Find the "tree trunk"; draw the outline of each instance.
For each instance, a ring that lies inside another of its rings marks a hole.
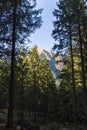
[[[75,83],[74,72],[75,74],[74,69],[74,65],[73,54],[72,41],[72,35],[71,28],[70,17],[69,20],[69,31],[70,45],[71,57],[71,61],[72,75],[72,83],[73,97],[73,103],[74,115],[74,119],[76,128],[77,130],[77,106],[76,103],[77,105],[76,92]]]
[[[78,32],[79,36],[80,50],[80,55],[81,61],[82,75],[82,82],[83,86],[84,98],[84,102],[85,116],[85,123],[87,123],[87,92],[86,85],[85,72],[84,58],[83,53],[83,45],[84,41],[82,40],[81,29],[81,23],[80,25],[81,19],[80,21],[80,17],[78,14]]]
[[[24,122],[24,76],[23,75],[24,73],[22,72],[22,79],[21,78],[22,86],[21,86],[21,121],[22,121],[22,124],[21,124],[21,130],[23,130],[24,129],[24,124],[26,123]],[[24,123],[24,124],[23,123]]]
[[[13,128],[13,104],[14,90],[14,75],[15,61],[15,44],[16,36],[15,38],[16,33],[15,35],[16,25],[16,4],[15,0],[14,1],[13,6],[14,4],[13,15],[13,27],[12,42],[12,46],[11,61],[11,69],[10,80],[9,95],[9,101],[8,114],[6,128]]]
[[[37,118],[37,100],[36,89],[37,85],[36,84],[36,71],[34,71],[34,103],[35,101],[34,105],[35,103],[34,110],[34,122],[36,122]]]

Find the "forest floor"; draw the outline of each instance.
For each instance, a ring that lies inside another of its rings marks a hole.
[[[87,126],[78,125],[76,129],[74,125],[67,125],[67,126],[63,124],[52,123],[50,124],[40,125],[40,129],[41,130],[87,130]],[[0,124],[0,130],[10,130],[5,128],[6,124]],[[23,129],[26,130],[39,130],[39,129],[34,129],[36,128],[32,129]],[[15,128],[17,129],[10,129],[13,130],[20,130],[20,127]]]
[[[25,129],[24,130],[87,130],[87,124],[86,126],[82,124],[77,125],[77,126],[76,128],[74,124],[64,123],[66,124],[55,122],[47,123],[49,122],[44,123],[40,123],[42,122],[36,124],[32,122],[30,123],[30,121],[30,119],[28,123],[27,121],[26,119],[25,123],[23,122],[25,125],[27,122],[27,125],[28,127]],[[0,130],[8,130],[5,128],[6,126],[6,116],[1,114],[0,115]],[[11,130],[20,130],[20,126],[18,126],[14,129]],[[33,126],[32,129],[29,128],[29,122],[32,126]],[[35,128],[35,125],[39,125],[37,126],[39,127]],[[9,130],[11,129],[7,129]],[[18,124],[14,123],[17,124],[15,126]]]

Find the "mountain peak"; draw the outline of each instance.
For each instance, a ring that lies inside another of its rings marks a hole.
[[[44,56],[46,56],[48,61],[48,65],[49,65],[56,80],[56,84],[59,85],[60,83],[59,76],[60,78],[60,71],[61,71],[63,67],[63,63],[62,62],[56,63],[56,59],[55,58],[54,59],[55,55],[52,51],[48,51],[44,49],[40,48],[37,48],[38,53],[40,57],[41,60]],[[59,54],[58,56],[58,60],[62,58]]]

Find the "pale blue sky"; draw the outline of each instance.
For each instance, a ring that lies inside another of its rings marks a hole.
[[[37,0],[37,8],[42,8],[44,9],[42,13],[42,16],[43,24],[40,29],[37,29],[35,33],[31,35],[30,41],[31,39],[32,43],[31,41],[30,46],[31,47],[36,44],[37,44],[38,47],[41,48],[48,50],[51,50],[53,46],[55,41],[53,39],[51,36],[52,30],[53,30],[53,26],[52,22],[54,19],[52,12],[53,12],[54,8],[56,8],[56,2],[59,0]]]

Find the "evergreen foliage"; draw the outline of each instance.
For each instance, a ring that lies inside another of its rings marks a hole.
[[[86,78],[86,74],[87,72],[84,70],[86,70],[85,65],[87,64],[85,59],[86,55],[87,48],[85,47],[87,43],[86,38],[87,33],[85,30],[87,29],[86,26],[86,18],[85,20],[87,13],[86,15],[87,7],[86,2],[82,0],[69,0],[63,1],[65,0],[59,0],[56,5],[57,5],[57,9],[54,10],[53,14],[56,19],[53,23],[54,29],[52,33],[53,38],[55,39],[56,43],[53,48],[57,50],[55,51],[65,54],[66,59],[65,60],[65,66],[61,75],[62,76],[62,80],[61,84],[65,91],[74,90],[72,91],[71,92],[71,96],[72,94],[71,101],[72,101],[74,106],[71,110],[73,110],[72,112],[74,115],[74,119],[76,126],[78,121],[83,121],[83,122],[87,121],[87,114],[86,116],[87,110],[87,99],[86,95],[87,92],[86,87],[87,83]],[[81,111],[85,111],[85,115],[84,112],[78,118],[78,110],[81,114]],[[80,112],[78,109],[78,104],[81,105],[82,105],[81,110]],[[84,103],[81,102],[84,101]],[[67,61],[68,59],[68,63]]]

